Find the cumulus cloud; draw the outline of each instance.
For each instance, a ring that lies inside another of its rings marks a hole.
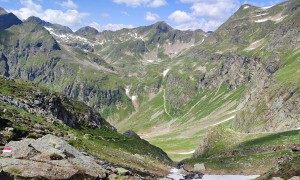
[[[176,29],[185,30],[190,30],[201,29],[205,31],[207,31],[214,30],[215,28],[220,26],[223,22],[224,21],[212,20],[208,20],[204,18],[199,18],[201,19],[195,19],[195,20],[184,23],[179,24],[176,26],[175,27]]]
[[[241,5],[239,0],[180,0],[181,3],[185,3],[190,4],[190,12],[176,11],[169,15],[169,19],[173,21],[177,24],[176,28],[181,29],[202,29],[205,31],[214,30],[227,20],[227,18],[233,14]]]
[[[92,23],[88,25],[90,26],[97,29],[100,32],[106,30],[110,30],[114,31],[119,30],[125,28],[134,28],[134,26],[133,25],[117,24],[112,24],[100,25],[100,24],[96,22],[92,22]]]
[[[60,3],[58,3],[59,5],[65,8],[75,9],[78,8],[78,5],[76,4],[71,0],[66,0],[68,1],[64,1]]]
[[[158,21],[160,18],[160,16],[156,14],[149,12],[147,12],[145,18],[145,20],[150,21]]]
[[[121,4],[126,4],[126,6],[131,7],[136,7],[144,5],[149,7],[153,7],[154,8],[163,6],[167,4],[166,0],[113,0],[114,3]]]
[[[232,14],[232,12],[238,9],[240,5],[239,1],[237,0],[215,0],[211,1],[202,1],[194,3],[191,8],[195,16],[200,16],[219,17],[226,17]]]
[[[73,9],[74,10],[68,10],[64,11],[60,10],[50,9],[43,10],[42,6],[39,4],[34,3],[32,0],[21,0],[21,5],[25,6],[20,9],[16,10],[8,10],[13,13],[21,19],[24,20],[31,16],[36,16],[44,20],[52,23],[56,23],[68,26],[74,26],[79,25],[81,24],[81,20],[89,15],[88,13],[83,13]]]
[[[163,6],[167,4],[166,0],[152,0],[154,1],[150,2],[149,7],[153,7],[154,8]]]
[[[170,15],[169,15],[168,19],[172,20],[177,23],[183,23],[193,20],[193,18],[185,12],[183,11],[178,10],[174,12]]]

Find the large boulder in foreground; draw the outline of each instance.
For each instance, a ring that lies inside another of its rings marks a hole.
[[[90,156],[86,156],[63,140],[53,135],[47,135],[37,140],[27,139],[20,141],[13,141],[8,143],[5,147],[9,147],[13,149],[12,157],[5,157],[0,159],[0,174],[7,176],[7,174],[20,178],[55,179],[89,179],[106,178],[106,170],[101,166],[101,162]],[[0,177],[1,180],[4,177]]]

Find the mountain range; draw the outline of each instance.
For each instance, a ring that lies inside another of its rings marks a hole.
[[[163,170],[174,161],[182,161],[191,166],[198,163],[205,163],[207,170],[213,173],[226,173],[261,174],[268,172],[264,177],[277,176],[270,169],[279,162],[289,163],[298,157],[300,134],[300,80],[300,0],[292,0],[266,8],[245,4],[214,32],[205,32],[201,30],[191,30],[183,31],[175,29],[164,22],[158,22],[153,25],[115,31],[107,31],[99,32],[94,28],[86,26],[74,32],[69,27],[44,21],[37,17],[30,17],[23,22],[13,14],[0,9],[0,75],[3,76],[0,89],[1,107],[1,125],[16,128],[16,134],[2,137],[2,145],[19,138],[31,136],[38,138],[45,134],[50,133],[65,137],[66,132],[74,134],[80,139],[69,142],[77,148],[82,148],[94,155],[117,164],[127,165],[140,171],[140,159],[134,159],[135,154],[141,155],[144,169],[157,174],[154,164],[159,161]],[[108,147],[101,150],[92,149],[94,143],[101,144],[110,138],[115,139],[126,138],[120,143],[110,141]],[[115,131],[123,133],[132,130],[138,134],[138,138],[127,143],[126,137]],[[117,160],[105,154],[113,149],[119,149],[116,153]],[[42,132],[36,130],[35,126],[37,122],[46,127]],[[297,169],[288,175],[277,175],[286,178],[296,175]],[[86,134],[93,134],[86,141],[81,138]],[[55,106],[51,108],[49,99],[56,100]],[[105,134],[103,140],[96,138]],[[127,159],[125,154],[133,154]],[[5,135],[3,126],[0,132]],[[20,121],[14,120],[15,115]],[[146,139],[150,144],[140,138]],[[33,117],[34,121],[28,121]]]

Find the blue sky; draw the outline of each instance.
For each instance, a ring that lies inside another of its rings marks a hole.
[[[125,27],[130,28],[152,24],[158,21],[165,21],[173,27],[181,30],[192,29],[214,30],[224,22],[243,4],[248,3],[258,6],[270,6],[286,0],[199,0],[0,0],[0,6],[10,12],[14,13],[21,19],[25,19],[31,16],[37,16],[44,20],[68,26],[74,30],[87,25],[97,28],[99,31],[108,30],[117,30]]]

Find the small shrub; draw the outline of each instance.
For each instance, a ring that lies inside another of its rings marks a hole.
[[[8,168],[7,172],[13,175],[18,175],[22,173],[22,171],[20,169],[13,167],[9,168]]]
[[[64,158],[60,155],[55,153],[54,153],[50,155],[50,159],[53,160],[60,160]]]

